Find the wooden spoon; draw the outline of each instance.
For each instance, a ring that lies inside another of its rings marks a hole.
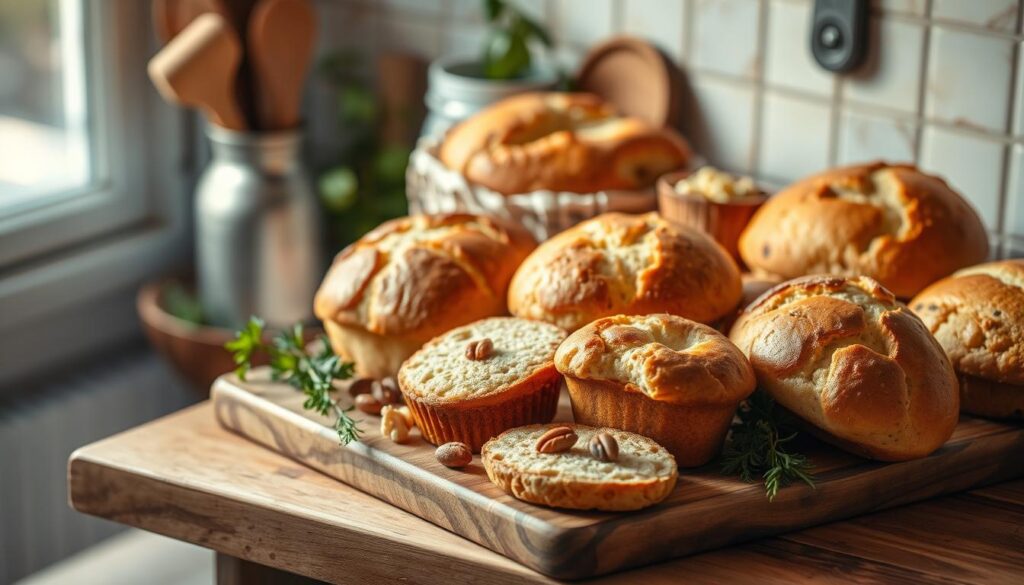
[[[149,76],[163,97],[170,102],[202,109],[212,123],[232,130],[245,130],[247,126],[239,107],[234,92],[234,88],[241,56],[241,47],[238,37],[233,29],[223,17],[214,13],[204,13],[195,19],[150,60],[148,67]]]
[[[166,44],[183,30],[197,17],[206,12],[214,12],[228,18],[229,14],[222,0],[153,0],[152,7],[153,22],[158,36],[162,42]]]
[[[313,53],[316,33],[316,17],[308,0],[260,0],[251,14],[248,30],[248,42],[250,63],[254,78],[258,117],[261,128],[273,130],[291,129],[299,125],[301,100],[304,82]]]

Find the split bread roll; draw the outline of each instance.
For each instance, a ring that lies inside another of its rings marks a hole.
[[[354,361],[359,375],[380,378],[395,375],[403,361],[430,339],[453,328],[486,317],[506,314],[507,289],[514,271],[536,244],[527,231],[520,226],[494,217],[465,214],[411,216],[388,221],[364,236],[337,255],[314,299],[314,312],[323,323],[334,351],[345,359]]]
[[[739,248],[743,260],[753,272],[788,279],[810,274],[830,274],[838,276],[871,276],[902,299],[909,299],[929,284],[961,268],[984,261],[988,254],[988,240],[984,226],[970,204],[941,179],[924,173],[909,165],[878,163],[832,169],[796,182],[769,199],[754,215],[740,239]]]
[[[662,501],[672,492],[678,477],[677,466],[671,454],[650,438],[616,429],[557,423],[553,425],[533,425],[512,429],[490,440],[483,446],[481,459],[490,480],[507,493],[524,501],[553,507],[586,510],[625,511],[641,509]],[[555,426],[569,426],[579,438],[568,451],[557,453],[539,453],[535,446],[543,434]],[[609,433],[617,442],[618,454],[616,461],[596,460],[588,448],[590,439],[598,432]]]
[[[742,293],[739,269],[722,247],[703,233],[668,222],[655,213],[637,215],[606,213],[561,232],[538,247],[517,270],[509,290],[509,309],[515,316],[550,322],[571,332],[598,318],[619,314],[669,313],[704,323],[710,323],[730,313],[739,303]]]
[[[440,159],[448,167],[459,172],[469,180],[504,194],[515,194],[544,190],[589,193],[607,190],[633,190],[650,187],[661,174],[684,167],[690,158],[690,151],[684,139],[673,130],[654,127],[640,119],[618,116],[609,105],[593,94],[541,92],[521,94],[502,100],[457,125],[449,132],[440,148]]]
[[[1024,419],[1024,260],[1018,259],[983,264],[962,270],[930,286],[911,301],[910,306],[921,318],[945,350],[960,379],[961,410],[973,414],[996,418]]]
[[[749,357],[760,387],[769,392],[776,401],[810,425],[809,431],[854,453],[885,461],[897,461],[923,457],[940,447],[950,437],[958,420],[959,401],[956,377],[948,358],[922,321],[877,282],[867,277],[850,278],[814,276],[788,281],[767,292],[744,311],[731,330],[730,338]]]

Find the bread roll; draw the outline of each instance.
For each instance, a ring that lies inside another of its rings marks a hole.
[[[1024,418],[1024,260],[1018,259],[983,264],[962,270],[930,286],[911,301],[910,306],[921,318],[945,350],[961,380],[961,410],[978,415],[999,418]]]
[[[517,270],[509,290],[509,308],[515,316],[546,321],[571,331],[601,317],[619,314],[669,313],[704,323],[715,321],[730,312],[738,303],[742,294],[739,270],[725,251],[705,234],[667,222],[654,213],[639,215],[607,213],[562,232],[538,247]]]
[[[787,279],[809,274],[830,274],[840,276],[866,275],[875,278],[900,298],[908,299],[932,282],[960,268],[983,261],[989,252],[985,227],[971,206],[941,179],[924,173],[909,165],[878,163],[833,169],[796,182],[768,200],[755,215],[740,238],[739,249],[743,260],[753,272],[774,275]]]
[[[424,343],[442,332],[484,317],[506,314],[506,294],[512,275],[519,264],[537,244],[522,227],[493,217],[464,214],[401,217],[384,223],[338,254],[314,299],[314,313],[322,320],[335,351],[346,359],[353,360],[360,375],[374,377],[394,376],[403,361]]]
[[[814,276],[789,281],[773,288],[745,310],[732,328],[730,338],[748,355],[760,386],[772,395],[777,402],[808,423],[812,432],[850,451],[886,462],[924,457],[939,447],[951,436],[958,419],[959,402],[956,378],[945,353],[918,317],[894,299],[894,295],[872,279]]]
[[[586,193],[608,190],[629,190],[649,187],[662,174],[685,166],[691,155],[685,140],[673,130],[655,128],[640,119],[617,116],[610,106],[594,95],[565,93],[526,93],[505,99],[455,126],[446,137],[440,149],[440,159],[446,166],[461,173],[469,180],[504,194],[524,193],[536,190],[547,190]]]

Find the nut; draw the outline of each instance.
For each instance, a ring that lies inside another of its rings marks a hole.
[[[382,405],[377,399],[370,394],[364,393],[356,396],[354,402],[357,409],[365,414],[378,415],[381,413]]]
[[[376,399],[382,404],[400,404],[404,402],[396,380],[392,377],[372,381],[371,392]]]
[[[374,380],[371,378],[357,378],[351,382],[348,392],[354,398],[359,395],[364,394],[368,394],[372,391],[372,387]]]
[[[577,442],[578,437],[571,427],[565,426],[556,426],[545,432],[537,441],[535,447],[539,453],[560,453],[568,450]]]
[[[589,451],[594,458],[600,461],[616,461],[618,457],[619,451],[617,440],[610,433],[604,432],[600,432],[592,436],[588,444]]]
[[[459,442],[449,442],[438,447],[435,452],[436,459],[443,465],[450,468],[461,468],[471,463],[472,459],[472,451],[465,443]]]
[[[484,339],[470,341],[466,346],[465,357],[470,360],[477,361],[486,360],[492,356],[494,348],[491,338],[482,338]]]
[[[407,427],[411,430],[415,425],[415,421],[411,411],[407,406],[401,405],[387,405],[382,408],[389,409],[398,412],[405,420]]]
[[[381,411],[381,434],[387,437],[394,442],[398,443],[402,443],[408,440],[410,428],[405,415],[397,408],[390,405],[385,405]]]

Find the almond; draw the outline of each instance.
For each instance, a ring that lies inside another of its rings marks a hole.
[[[438,447],[435,452],[436,459],[443,465],[450,468],[459,468],[464,467],[472,461],[472,451],[465,443],[459,442],[449,442]]]
[[[565,426],[556,426],[545,432],[537,441],[535,447],[539,453],[559,453],[569,450],[578,441],[578,436],[571,427]]]

